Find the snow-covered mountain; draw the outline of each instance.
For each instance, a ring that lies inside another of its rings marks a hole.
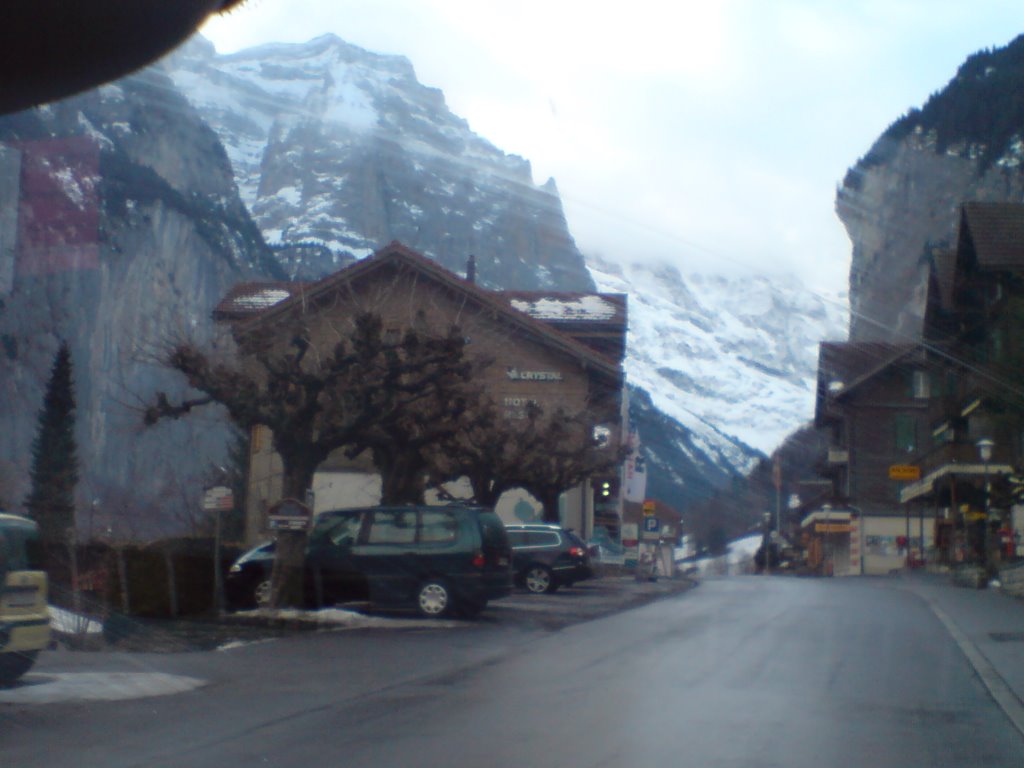
[[[845,300],[811,295],[799,282],[681,275],[671,267],[621,266],[595,261],[587,265],[569,233],[553,180],[535,186],[528,160],[506,154],[470,130],[467,122],[447,109],[442,92],[419,84],[408,59],[367,52],[330,35],[299,45],[268,45],[224,56],[197,38],[163,64],[168,74],[220,138],[233,165],[240,193],[287,273],[305,279],[320,277],[396,238],[459,272],[470,253],[476,256],[478,281],[491,288],[523,289],[600,290],[629,293],[630,330],[627,370],[630,382],[651,395],[635,397],[634,416],[649,424],[650,464],[671,481],[677,501],[706,496],[710,489],[743,472],[811,416],[818,340],[845,336]],[[656,408],[680,423],[669,425]]]
[[[705,453],[719,453],[732,465],[747,470],[752,459],[748,445],[766,454],[779,445],[785,436],[813,417],[814,385],[819,340],[845,338],[848,310],[845,294],[827,296],[813,293],[796,278],[751,276],[740,279],[706,274],[683,275],[672,265],[614,264],[591,258],[590,271],[600,291],[629,293],[630,324],[626,365],[629,382],[647,391],[656,407],[693,432]]]
[[[470,253],[476,256],[478,282],[494,287],[580,290],[592,287],[581,256],[568,230],[554,181],[535,186],[529,161],[503,152],[470,130],[467,122],[447,109],[442,92],[418,83],[411,63],[403,57],[374,54],[329,34],[301,45],[267,45],[220,57],[206,40],[196,38],[165,62],[166,71],[220,137],[235,170],[240,194],[291,276],[310,280],[334,271],[349,259],[364,257],[394,238],[454,270],[462,270]]]

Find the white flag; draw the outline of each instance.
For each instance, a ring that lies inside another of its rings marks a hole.
[[[646,497],[646,486],[647,476],[644,458],[641,454],[640,438],[636,429],[631,427],[629,435],[629,452],[625,462],[625,476],[624,499],[631,502],[643,502]]]

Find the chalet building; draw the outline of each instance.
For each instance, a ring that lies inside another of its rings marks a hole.
[[[931,354],[942,362],[943,375],[931,401],[931,443],[916,454],[912,461],[920,467],[921,478],[903,489],[900,500],[935,517],[939,557],[950,563],[973,562],[992,564],[1024,554],[1019,545],[1024,528],[1024,510],[1016,504],[1019,489],[1011,482],[1016,469],[1024,465],[1024,382],[1021,378],[1024,361],[1024,205],[1008,203],[967,203],[962,206],[955,249],[935,255],[925,320]]]
[[[833,553],[859,550],[859,558],[851,554],[849,570],[877,574],[926,557],[950,564],[969,562],[991,564],[1023,553],[1019,546],[1024,520],[1013,473],[1024,464],[1024,385],[1021,376],[1024,351],[1024,204],[967,203],[962,207],[955,249],[934,253],[927,298],[924,341],[918,344],[822,343],[819,364],[815,425],[829,432],[830,447],[824,474],[833,481],[833,499],[819,511],[832,513],[828,525],[809,515],[805,532],[827,531],[834,537],[849,534],[848,542],[834,542]],[[835,517],[848,512],[850,523]]]
[[[928,397],[931,372],[922,346],[879,343],[827,342],[820,344],[815,417],[815,426],[829,435],[829,447],[823,473],[832,480],[832,499],[807,515],[800,525],[824,572],[835,574],[882,574],[904,566],[908,536],[906,510],[900,499],[901,481],[890,477],[890,467],[907,465],[928,433]]]
[[[236,337],[252,333],[270,333],[300,317],[314,348],[327,349],[337,342],[360,312],[373,311],[383,319],[386,333],[400,334],[407,328],[435,329],[441,333],[456,324],[468,340],[467,355],[488,364],[480,375],[482,384],[509,419],[522,419],[533,402],[549,413],[560,407],[571,413],[586,409],[594,415],[595,433],[607,437],[609,446],[617,446],[627,426],[623,366],[626,329],[626,296],[618,294],[599,294],[489,291],[395,242],[371,256],[315,283],[249,283],[236,286],[215,308],[214,319],[230,325]],[[318,470],[313,481],[313,512],[380,502],[380,478],[366,459],[349,459],[337,450]],[[266,428],[256,428],[252,435],[246,538],[251,543],[266,537],[266,510],[282,496],[281,462],[271,449],[271,435]],[[594,495],[588,482],[562,495],[560,506],[563,523],[589,537],[594,527]],[[508,523],[538,518],[540,505],[524,491],[510,491],[501,498],[496,509]],[[456,484],[445,489],[447,495],[467,498],[469,485]]]

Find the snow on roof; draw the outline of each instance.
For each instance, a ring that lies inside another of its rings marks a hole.
[[[290,297],[290,292],[286,290],[273,288],[260,290],[247,295],[236,297],[234,301],[236,306],[240,309],[263,309],[274,305]]]
[[[616,315],[616,305],[598,295],[585,295],[573,298],[547,297],[527,300],[523,299],[512,299],[511,304],[514,308],[525,313],[538,320],[612,320]]]
[[[213,311],[214,318],[220,320],[235,320],[255,315],[280,303],[308,287],[308,282],[250,282],[236,284],[218,304]]]

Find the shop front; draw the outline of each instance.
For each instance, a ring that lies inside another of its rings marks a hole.
[[[801,525],[801,537],[807,552],[807,565],[814,573],[824,576],[843,576],[856,575],[861,572],[861,553],[860,516],[856,511],[848,509],[834,509],[826,505],[803,518]]]

